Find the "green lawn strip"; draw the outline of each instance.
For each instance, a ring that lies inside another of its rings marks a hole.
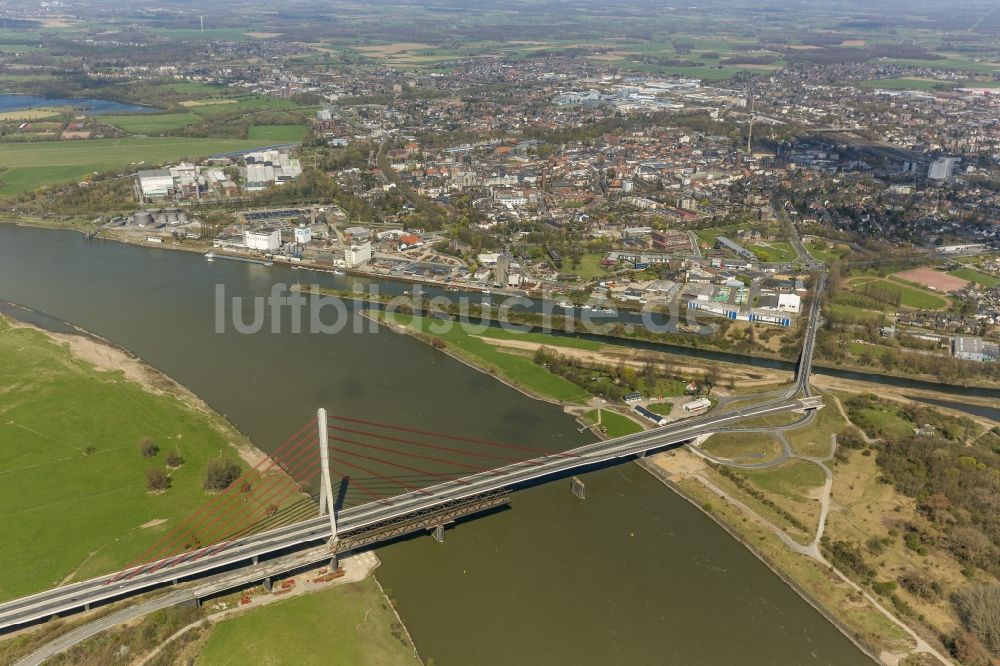
[[[819,466],[811,462],[800,460],[789,460],[772,467],[757,469],[739,469],[733,470],[748,480],[751,484],[764,492],[782,508],[794,516],[804,525],[812,531],[818,523],[820,503],[809,496],[824,484],[825,474]]]
[[[1000,278],[995,276],[983,273],[970,268],[962,268],[956,270],[950,271],[951,275],[973,282],[981,286],[989,289],[1000,285]]]
[[[556,336],[540,333],[526,332],[490,327],[482,332],[473,334],[483,337],[506,340],[521,340],[526,342],[539,343],[555,349],[560,347],[592,351],[599,351],[602,347],[602,343],[595,341],[563,336]]]
[[[334,587],[322,591],[289,598],[214,625],[196,663],[200,666],[232,664],[279,664],[314,665],[349,664],[356,666],[392,666],[419,662],[391,607],[372,578],[363,581]]]
[[[647,409],[648,409],[654,413],[665,416],[669,416],[671,414],[673,407],[672,403],[667,402],[665,403],[656,403],[647,405]]]
[[[744,464],[762,463],[777,459],[783,452],[782,446],[775,436],[769,433],[751,433],[724,432],[714,434],[699,447],[706,453],[721,459],[725,459]]]
[[[831,435],[839,433],[847,425],[834,402],[835,398],[829,395],[824,395],[824,408],[817,411],[813,421],[806,427],[785,431],[785,437],[794,452],[798,454],[813,457],[825,457],[830,455],[831,451],[830,445]]]
[[[142,554],[179,520],[204,505],[212,496],[202,489],[203,473],[208,460],[222,452],[238,463],[239,457],[232,445],[242,440],[220,417],[189,407],[173,396],[153,394],[116,372],[102,372],[75,358],[40,332],[12,327],[0,319],[0,421],[0,511],[0,530],[4,535],[5,568],[0,569],[0,600],[49,588],[79,567],[77,579],[120,568]],[[171,479],[171,488],[161,494],[147,493],[144,473],[152,467],[167,471]],[[218,535],[214,527],[202,532],[198,538],[225,537],[226,533],[258,518],[238,512],[228,516]],[[151,436],[161,449],[154,458],[144,459],[137,450],[139,440]],[[186,461],[177,471],[165,470],[165,457],[176,448]],[[165,522],[143,528],[150,521]]]
[[[98,120],[119,128],[126,132],[134,134],[157,134],[181,128],[198,121],[199,117],[195,114],[190,112],[180,113],[123,115],[99,116]]]
[[[772,263],[788,262],[795,260],[797,256],[790,243],[784,242],[768,242],[749,245],[747,248],[751,251],[762,261]]]
[[[606,409],[601,411],[601,423],[606,429],[606,435],[611,438],[619,437],[639,432],[643,430],[642,426],[632,419],[621,414]],[[584,415],[584,420],[590,423],[597,423],[597,410],[591,410]]]
[[[443,340],[449,349],[476,366],[495,373],[514,384],[527,390],[558,401],[575,402],[584,402],[589,396],[584,390],[563,378],[548,372],[544,367],[535,364],[530,358],[502,351],[479,338],[464,331],[458,324],[452,323],[449,330],[442,332],[437,329],[443,322],[427,318],[396,314],[394,320],[413,332]]]

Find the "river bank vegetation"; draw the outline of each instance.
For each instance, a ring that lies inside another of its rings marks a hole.
[[[712,447],[713,436],[701,448],[707,453],[732,459],[723,465],[713,464],[679,481],[679,488],[736,533],[870,651],[906,656],[921,648],[872,604],[877,602],[934,648],[965,664],[988,666],[998,658],[1000,584],[997,579],[1000,554],[996,499],[1000,494],[1000,429],[904,400],[881,398],[868,394],[826,394],[826,406],[808,426],[784,432],[794,454],[810,458],[790,463],[774,449],[769,451],[752,436],[727,438],[724,446]],[[847,579],[827,576],[806,548],[819,533],[818,552]],[[823,464],[831,473],[829,513],[822,522]],[[731,499],[720,506],[714,487]],[[776,532],[800,545],[793,549]],[[854,591],[844,582],[848,579],[858,588]]]

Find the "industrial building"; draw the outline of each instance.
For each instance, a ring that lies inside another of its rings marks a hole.
[[[740,257],[749,261],[752,261],[756,259],[754,254],[739,244],[724,236],[717,236],[715,240],[715,247],[718,249],[723,249],[728,250],[736,254]]]
[[[673,230],[661,231],[656,230],[651,232],[651,239],[653,248],[658,251],[666,252],[687,251],[691,251],[691,240],[687,233]]]
[[[169,170],[163,169],[156,170],[139,170],[136,175],[135,191],[138,200],[149,200],[168,197],[172,191],[174,186],[174,181]]]
[[[279,228],[269,227],[262,227],[257,229],[248,229],[244,230],[244,242],[247,249],[273,252],[279,248],[281,244],[281,234]]]
[[[360,243],[352,243],[344,247],[344,264],[349,267],[356,267],[366,263],[372,259],[373,253],[371,241],[365,241]]]
[[[981,337],[975,336],[955,336],[953,343],[953,354],[955,358],[965,360],[980,362],[991,362],[1000,360],[1000,345],[984,341]]]
[[[249,192],[262,190],[271,185],[288,182],[298,177],[302,172],[299,160],[291,158],[287,151],[272,149],[263,151],[247,153],[245,159],[244,178],[245,182],[244,189]]]

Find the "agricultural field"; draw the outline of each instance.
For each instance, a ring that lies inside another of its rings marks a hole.
[[[5,568],[0,569],[0,600],[41,590],[70,579],[83,579],[121,568],[143,555],[181,521],[212,498],[202,487],[204,468],[222,450],[235,462],[240,461],[236,446],[245,446],[245,440],[220,417],[184,402],[166,380],[156,374],[148,380],[165,393],[156,393],[118,371],[102,371],[39,331],[18,326],[0,318],[0,383],[7,395],[0,408],[0,440],[9,445],[0,448],[0,528],[4,535]],[[156,468],[169,475],[170,488],[159,493],[147,492],[146,472]],[[259,517],[233,514],[227,530],[241,528]],[[137,445],[150,437],[160,451],[146,458]],[[176,450],[184,460],[176,470],[166,466],[166,457]],[[225,536],[207,528],[197,536],[206,541]],[[53,419],[53,405],[58,405],[58,419]],[[70,510],[73,520],[64,520]]]
[[[233,103],[222,100],[215,100],[210,104],[200,104],[187,107],[193,112],[199,115],[209,115],[222,113],[276,110],[299,108],[297,104],[290,100],[260,96],[255,96],[238,99]]]
[[[14,195],[43,186],[81,180],[93,172],[120,169],[138,168],[138,162],[145,162],[145,168],[152,168],[157,164],[185,159],[194,159],[220,153],[260,147],[260,143],[253,140],[185,138],[172,137],[160,138],[126,137],[128,138],[70,142],[23,143],[6,145],[0,152],[0,177],[4,184],[0,191],[0,197]]]
[[[238,100],[226,98],[201,98],[203,99],[181,101],[180,105],[187,108],[233,104],[238,104]]]
[[[98,120],[107,124],[112,125],[131,134],[159,134],[184,127],[199,121],[199,116],[190,112],[185,113],[150,114],[99,116]]]
[[[71,107],[37,107],[39,108],[23,109],[4,112],[0,113],[0,122],[23,121],[32,121],[55,117],[63,113],[71,111]]]
[[[940,88],[949,88],[954,87],[955,83],[933,79],[911,78],[890,78],[865,81],[860,82],[861,87],[894,90],[920,90],[924,91]]]
[[[250,140],[266,143],[278,144],[285,143],[293,143],[301,141],[307,131],[305,125],[270,125],[268,126],[253,126],[249,128],[248,132]]]
[[[90,174],[92,170],[85,167],[65,165],[61,166],[42,166],[7,168],[0,167],[0,198],[7,196],[14,196],[34,190],[41,184],[65,183],[78,181]]]

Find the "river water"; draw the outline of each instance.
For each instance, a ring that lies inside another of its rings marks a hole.
[[[0,112],[30,109],[37,108],[70,107],[82,109],[94,114],[135,113],[153,113],[160,110],[153,107],[93,98],[52,98],[29,95],[0,93]]]
[[[423,656],[440,665],[493,664],[839,664],[868,663],[864,654],[716,524],[635,465],[625,464],[584,475],[588,496],[584,502],[572,497],[565,479],[515,493],[510,508],[448,529],[444,545],[424,536],[379,548],[383,564],[377,575],[397,604]],[[228,295],[266,295],[274,281],[295,282],[298,271],[226,261],[207,262],[199,255],[85,240],[77,233],[0,225],[0,297],[84,328],[121,345],[195,391],[264,449],[272,449],[324,405],[332,413],[536,447],[567,448],[589,441],[558,407],[531,399],[413,339],[388,332],[315,335],[264,332],[253,335],[215,333],[215,285],[224,284]],[[335,278],[309,275],[308,282]]]

